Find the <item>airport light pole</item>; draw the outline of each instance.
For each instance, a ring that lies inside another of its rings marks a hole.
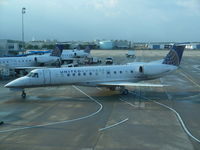
[[[22,9],[22,43],[23,41],[22,47],[23,51],[25,49],[24,36],[24,17],[23,16],[26,12],[26,8],[24,6]]]

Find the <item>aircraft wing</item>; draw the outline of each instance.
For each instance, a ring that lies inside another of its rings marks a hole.
[[[22,69],[20,70],[25,69],[43,69],[47,67],[15,67],[12,69],[20,69],[18,70]]]
[[[167,86],[169,85],[158,84],[144,83],[140,83],[126,82],[104,82],[102,83],[98,83],[98,85],[103,86],[128,86],[143,87],[162,87]]]

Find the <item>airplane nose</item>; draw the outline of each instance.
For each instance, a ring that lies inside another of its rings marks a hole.
[[[7,88],[12,88],[16,86],[16,80],[12,81],[8,83],[3,87]]]
[[[9,88],[21,88],[19,87],[23,86],[24,80],[23,82],[23,77],[16,79],[6,84],[4,87]]]

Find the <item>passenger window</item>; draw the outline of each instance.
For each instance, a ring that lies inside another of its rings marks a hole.
[[[116,74],[116,71],[114,71],[114,74]]]
[[[120,71],[120,74],[122,74],[122,71]]]
[[[89,74],[90,75],[92,75],[91,71]]]
[[[86,74],[84,71],[83,75],[85,76]]]

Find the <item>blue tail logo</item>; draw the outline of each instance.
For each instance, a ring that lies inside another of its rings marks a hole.
[[[88,46],[87,46],[84,51],[85,52],[89,54],[91,50],[92,49]]]
[[[50,56],[55,56],[60,57],[62,53],[63,49],[63,45],[57,44],[56,47],[52,52]]]
[[[170,51],[164,59],[163,64],[165,64],[179,66],[182,58],[183,52],[185,48],[185,45],[174,45]]]

